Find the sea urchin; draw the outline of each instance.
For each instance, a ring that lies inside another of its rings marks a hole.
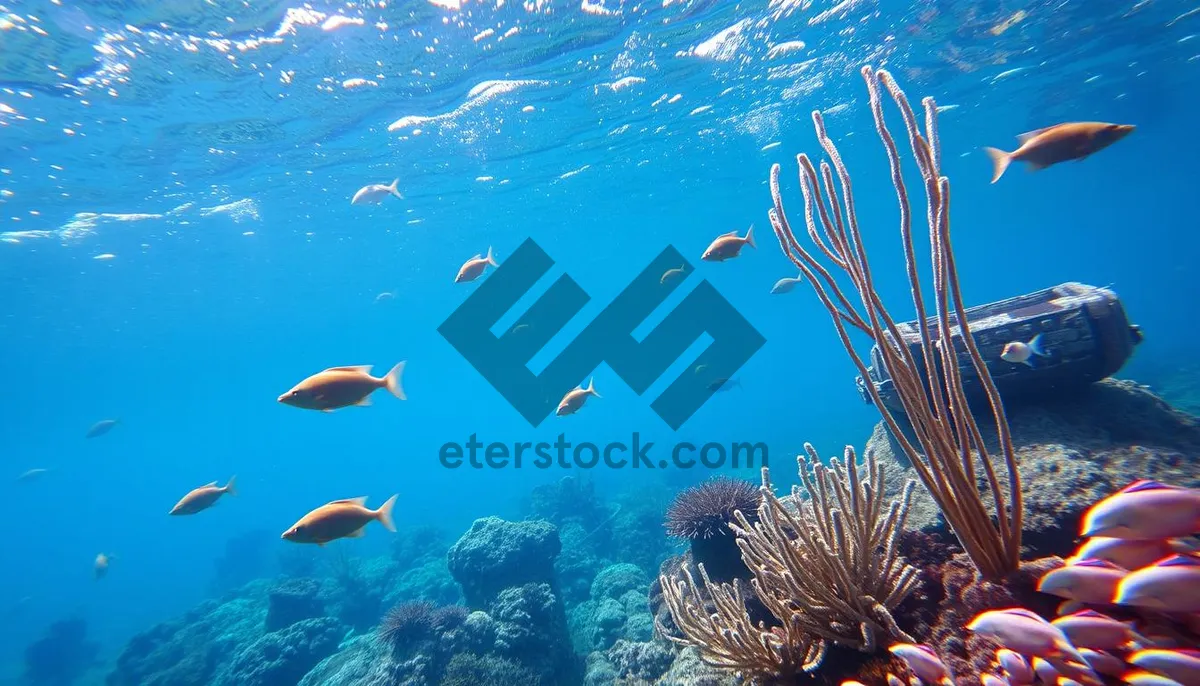
[[[752,525],[757,519],[757,510],[760,499],[759,488],[750,482],[724,477],[717,477],[681,491],[667,511],[665,527],[670,536],[695,540],[732,535],[727,525],[734,520],[733,512],[739,509]]]

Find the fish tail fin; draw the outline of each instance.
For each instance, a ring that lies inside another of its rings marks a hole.
[[[400,400],[406,400],[407,398],[402,385],[402,375],[407,361],[401,361],[393,367],[383,379],[384,385],[390,393]]]
[[[375,511],[375,515],[383,526],[391,532],[396,532],[396,528],[392,516],[392,511],[398,496],[398,494],[392,496],[382,505]]]
[[[1045,357],[1049,356],[1045,351],[1043,343],[1043,334],[1039,333],[1034,338],[1029,341],[1028,345],[1032,353],[1038,356]]]
[[[988,155],[992,162],[993,166],[993,177],[991,183],[996,183],[1004,174],[1011,162],[1011,154],[996,148],[988,147],[984,147],[983,151]]]
[[[485,259],[487,263],[494,267],[499,267],[494,255],[492,246],[489,246]]]
[[[750,247],[756,249],[757,247],[755,242],[753,238],[753,223],[748,229],[746,234],[745,241]]]
[[[398,186],[399,180],[397,177],[388,187],[389,192],[396,197],[400,199],[404,199],[402,194],[398,190]]]
[[[223,489],[225,494],[230,495],[237,495],[237,491],[235,485],[236,475],[229,478],[226,484]]]
[[[589,381],[589,385],[585,390],[590,394],[598,398],[602,397],[594,388],[594,376]]]

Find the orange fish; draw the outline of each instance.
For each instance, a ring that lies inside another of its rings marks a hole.
[[[1029,163],[1031,171],[1035,171],[1069,160],[1081,160],[1121,139],[1134,130],[1135,126],[1098,122],[1076,122],[1060,124],[1022,134],[1016,137],[1021,145],[1014,152],[1007,152],[991,147],[982,148],[992,160],[994,171],[992,183],[997,183],[1012,161],[1023,161]]]
[[[195,514],[212,506],[225,494],[236,495],[235,485],[235,477],[231,477],[225,486],[219,488],[216,481],[192,490],[177,503],[169,513],[171,515],[188,515]]]
[[[349,406],[370,406],[369,394],[380,388],[385,388],[398,399],[407,400],[400,380],[406,363],[402,360],[385,377],[377,378],[370,375],[371,365],[336,367],[327,369],[307,378],[278,398],[278,402],[303,409],[319,410],[325,412]]]
[[[297,543],[314,543],[320,546],[337,539],[349,537],[354,538],[363,536],[365,526],[372,521],[378,520],[388,531],[396,532],[391,513],[397,496],[393,495],[378,510],[370,510],[365,506],[366,496],[362,497],[332,501],[308,513],[289,529],[282,534],[282,539]]]
[[[748,228],[746,237],[739,237],[736,230],[722,235],[713,241],[700,258],[706,261],[714,261],[718,262],[733,258],[738,256],[744,244],[756,249],[756,245],[753,239],[753,225]]]
[[[455,278],[455,283],[469,282],[473,281],[483,274],[487,266],[498,267],[491,247],[489,247],[486,256],[482,256],[478,254],[464,263]]]
[[[581,409],[589,396],[602,397],[594,390],[594,378],[589,380],[589,385],[585,388],[581,386],[567,393],[562,399],[556,410],[556,416],[564,416],[572,414]]]

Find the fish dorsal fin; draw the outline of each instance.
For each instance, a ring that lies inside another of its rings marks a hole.
[[[1038,129],[1017,135],[1018,142],[1022,145],[1041,134],[1057,127],[1058,125],[1051,126]]]
[[[1068,566],[1073,567],[1085,567],[1096,568],[1115,569],[1120,570],[1121,568],[1106,560],[1094,559],[1086,559]]]
[[[1142,479],[1134,482],[1120,491],[1122,493],[1134,493],[1144,491],[1169,489],[1170,487],[1153,480]]]
[[[1094,618],[1111,619],[1110,617],[1094,610],[1087,609],[1081,610],[1071,614],[1067,617]]]
[[[1012,615],[1022,616],[1045,624],[1046,620],[1032,611],[1022,608],[1011,608],[1009,609],[999,610],[999,612]]]
[[[1200,567],[1200,557],[1190,555],[1176,554],[1155,563],[1154,566],[1159,567],[1168,567],[1185,566]]]
[[[366,496],[353,498],[336,500],[329,503],[330,505],[337,504],[352,504],[365,507],[365,504],[367,500]]]
[[[727,233],[723,234],[722,233],[722,237],[738,236],[738,230],[734,230]]]
[[[206,484],[201,488],[205,488],[216,487],[218,482],[217,481],[213,481],[211,482]]]
[[[334,371],[347,372],[360,372],[369,374],[374,365],[359,365],[357,366],[344,366],[328,368],[324,371],[330,372]]]
[[[472,257],[470,261],[481,261],[482,259],[482,255],[477,253],[477,254]]]

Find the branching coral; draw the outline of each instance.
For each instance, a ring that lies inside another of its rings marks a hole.
[[[987,579],[1001,579],[1019,567],[1023,513],[1018,470],[1009,428],[998,391],[973,336],[967,319],[950,239],[950,182],[941,174],[936,102],[924,98],[925,127],[923,132],[906,97],[887,71],[863,68],[877,131],[887,152],[901,213],[900,227],[912,300],[917,316],[915,328],[896,325],[877,292],[859,227],[849,173],[818,112],[812,114],[818,138],[830,162],[821,161],[820,175],[806,154],[797,156],[808,235],[821,255],[846,274],[863,305],[857,309],[825,265],[797,241],[782,207],[778,163],[770,171],[770,187],[775,207],[768,214],[782,251],[806,277],[832,318],[842,343],[863,379],[870,379],[867,364],[850,339],[848,328],[864,332],[875,344],[920,445],[910,442],[873,382],[864,384],[878,410],[979,572]],[[933,275],[934,316],[928,316],[914,250],[911,206],[901,169],[900,153],[884,119],[881,92],[884,88],[899,108],[925,189]],[[997,428],[1000,456],[1007,472],[1007,490],[997,473],[979,427],[970,410],[965,389],[975,383],[984,391]],[[990,512],[977,485],[976,454],[996,510]],[[960,366],[960,353],[974,372],[969,379]]]
[[[865,465],[857,465],[853,448],[846,448],[844,467],[836,458],[827,469],[812,446],[806,444],[807,457],[798,457],[799,471],[809,498],[804,500],[799,488],[792,489],[793,511],[773,493],[767,468],[762,473],[761,501],[756,524],[739,510],[735,515],[739,524],[732,524],[742,556],[755,578],[751,582],[760,600],[780,622],[778,626],[755,625],[747,614],[744,593],[737,584],[714,584],[701,565],[702,580],[714,610],[706,609],[700,589],[689,571],[680,579],[660,578],[665,600],[684,637],[673,641],[699,647],[706,662],[734,669],[753,679],[788,676],[816,669],[831,642],[872,653],[877,647],[877,635],[908,641],[912,639],[897,626],[890,613],[916,586],[916,570],[898,557],[898,544],[914,483],[908,482],[900,499],[884,509],[881,466],[868,454]]]

